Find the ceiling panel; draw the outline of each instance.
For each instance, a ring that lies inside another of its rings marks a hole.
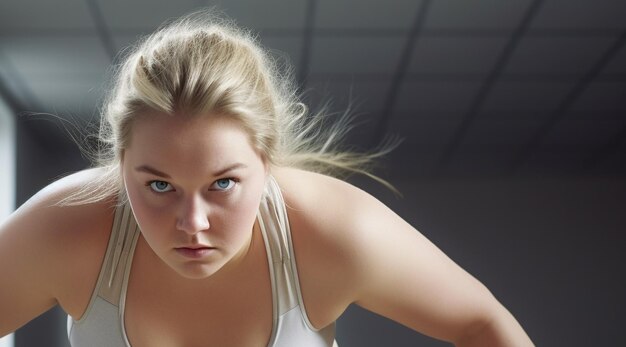
[[[390,128],[389,132],[403,138],[403,143],[411,148],[423,145],[434,146],[443,146],[449,142],[459,124],[458,120],[444,118],[440,119],[420,117],[421,116],[411,113],[406,114],[399,114],[393,117],[390,123]]]
[[[388,163],[385,168],[385,172],[397,178],[406,178],[414,180],[418,177],[428,177],[433,175],[437,166],[444,149],[443,145],[440,146],[412,144],[406,141],[384,158]]]
[[[432,1],[425,24],[425,28],[453,28],[476,29],[502,29],[507,31],[516,27],[522,18],[525,10],[529,6],[530,0],[518,0],[496,1],[489,0],[471,1],[445,0]]]
[[[379,0],[355,0],[347,1],[319,0],[317,3],[315,28],[354,29],[410,29],[417,14],[417,11],[422,1],[410,0],[388,1],[384,2]]]
[[[522,175],[534,175],[538,176],[565,175],[581,172],[584,167],[586,159],[593,153],[587,146],[572,145],[566,146],[545,145],[539,147],[536,151],[532,153],[528,160],[519,167],[518,173]]]
[[[371,115],[367,117],[361,117],[357,116],[352,123],[353,127],[346,135],[344,145],[348,146],[360,152],[365,152],[378,147],[381,143],[373,143],[372,139],[377,135],[376,120],[380,117],[380,113],[375,115]],[[393,135],[392,133],[387,135]]]
[[[622,120],[626,118],[626,114],[624,111],[614,110],[607,111],[589,110],[584,111],[578,110],[571,110],[564,115],[564,119],[573,120],[584,120],[607,121],[611,121]]]
[[[501,144],[497,145],[489,144],[486,145],[478,144],[466,145],[460,146],[453,158],[446,166],[445,173],[465,177],[470,176],[481,177],[498,176],[506,173],[511,166],[513,159],[512,153],[519,150],[519,145],[511,144]]]
[[[625,28],[624,16],[626,13],[626,1],[620,0],[544,0],[541,10],[534,19],[531,24],[531,28],[572,29],[588,29]]]
[[[365,38],[361,37],[357,38],[321,38],[317,37],[313,39],[312,49],[312,53],[310,61],[310,74],[318,74],[339,73],[343,74],[362,73],[393,73],[396,69],[400,55],[406,40],[402,38]]]
[[[420,37],[417,41],[412,55],[412,59],[409,68],[409,73],[438,74],[487,74],[492,68],[507,40],[503,38],[465,37]]]
[[[572,111],[623,111],[626,118],[626,81],[599,81],[590,84],[579,98],[574,103],[571,108]]]
[[[224,0],[218,1],[208,0],[210,6],[217,6],[221,9],[229,16],[236,19],[239,24],[252,30],[271,29],[302,29],[306,22],[307,0],[289,0],[291,1],[277,0],[251,1],[249,0]],[[204,0],[200,2],[206,3]]]
[[[84,0],[58,0],[52,1],[30,0],[21,0],[17,1],[3,2],[0,8],[0,33],[5,35],[9,32],[14,35],[18,35],[27,33],[31,30],[43,31],[46,35],[46,31],[58,29],[81,29],[94,28],[94,23]]]
[[[305,23],[306,5],[306,0],[283,1],[277,0],[260,1],[231,0],[227,1],[210,1],[209,6],[215,6],[216,10],[235,20],[239,25],[254,31],[265,29],[302,29]],[[167,20],[198,10],[206,9],[206,2],[195,0],[163,1],[141,0],[130,1],[116,0],[105,1],[100,0],[100,5],[108,26],[114,32],[120,29],[152,29],[157,27]],[[145,15],[146,9],[150,10],[150,16]]]
[[[603,72],[605,74],[626,74],[626,45],[623,44],[621,48],[615,56],[611,60],[604,69]]]
[[[612,137],[619,133],[622,128],[626,125],[626,116],[623,120],[609,121],[587,120],[562,120],[553,128],[551,132],[544,137],[543,144],[548,145],[586,145],[601,146],[607,144]]]
[[[480,82],[452,81],[407,81],[401,87],[397,99],[395,109],[399,111],[420,111],[422,116],[429,117],[429,111],[442,112],[440,111],[453,113],[466,111],[477,93],[480,86]]]
[[[323,79],[312,75],[307,84],[306,96],[311,105],[320,105],[330,101],[332,111],[341,112],[350,107],[353,112],[364,115],[376,113],[380,112],[383,108],[387,96],[390,79],[382,79],[379,81],[354,81]]]
[[[138,28],[151,30],[161,25],[164,21],[172,19],[195,10],[199,9],[199,1],[195,0],[162,1],[144,0],[135,0],[131,1],[119,0],[93,0],[97,1],[104,17],[106,26],[113,32],[120,29]]]
[[[473,122],[468,129],[462,141],[462,146],[487,145],[495,145],[493,146],[520,144],[527,143],[543,124],[543,122],[536,120],[525,120],[519,119],[515,120],[505,119],[480,119]]]
[[[543,117],[549,112],[554,110],[563,100],[568,92],[574,87],[574,83],[567,82],[537,81],[513,81],[501,80],[495,84],[482,106],[481,113],[487,113],[494,114],[499,111],[504,117],[508,110],[512,110],[514,115],[523,110],[529,117],[533,115]]]
[[[534,74],[557,75],[561,74],[576,75],[583,75],[598,62],[607,49],[614,41],[614,37],[525,37],[519,43],[504,70],[503,74]]]
[[[93,75],[103,75],[110,64],[110,60],[97,37],[58,37],[39,38],[35,37],[5,38],[0,39],[0,45],[5,56],[19,73],[28,76],[55,76],[61,78],[70,78],[74,76]]]

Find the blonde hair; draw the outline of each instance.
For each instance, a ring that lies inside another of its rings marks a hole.
[[[349,128],[346,116],[329,128],[323,125],[324,113],[312,115],[298,97],[291,69],[270,56],[258,43],[254,35],[209,11],[202,11],[188,15],[162,27],[128,51],[113,80],[114,85],[102,108],[98,148],[91,158],[95,165],[105,169],[102,176],[65,200],[67,204],[96,202],[116,195],[124,196],[120,167],[123,154],[129,143],[133,121],[137,115],[153,111],[170,115],[195,117],[216,114],[232,117],[239,122],[250,135],[252,143],[267,161],[273,165],[295,167],[340,177],[353,173],[364,174],[393,189],[389,183],[370,173],[369,168],[374,159],[387,153],[393,145],[371,153],[357,153],[340,149],[339,141]]]

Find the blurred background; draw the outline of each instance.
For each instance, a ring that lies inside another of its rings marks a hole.
[[[168,0],[3,0],[0,4],[0,202],[0,216],[4,216],[57,177],[89,166],[69,134],[98,122],[99,105],[112,66],[118,63],[120,51],[167,20],[207,6],[214,6],[258,34],[261,43],[292,66],[305,100],[313,110],[330,100],[330,110],[340,113],[351,107],[359,126],[347,137],[347,145],[360,150],[372,149],[388,135],[405,139],[382,163],[378,174],[392,182],[405,195],[400,199],[373,182],[358,178],[352,180],[397,211],[464,268],[488,286],[497,298],[512,312],[538,346],[625,346],[626,340],[622,326],[625,300],[626,148],[626,1],[620,0],[359,0],[224,1]],[[449,346],[353,306],[338,322],[337,340],[341,346]],[[20,329],[14,336],[14,347],[67,346],[65,315],[56,308]],[[0,346],[13,346],[8,337]]]

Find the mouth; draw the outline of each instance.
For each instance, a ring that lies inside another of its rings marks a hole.
[[[185,246],[175,248],[177,249],[188,249],[192,250],[207,249],[214,249],[215,247],[208,246],[202,245],[192,245],[190,246]]]
[[[179,247],[175,248],[175,250],[178,254],[186,258],[195,259],[203,258],[212,254],[217,248],[208,246],[201,245],[193,245],[189,246]]]

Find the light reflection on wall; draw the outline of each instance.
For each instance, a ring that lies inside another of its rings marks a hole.
[[[16,152],[15,147],[15,125],[13,112],[0,97],[0,168],[2,168],[0,171],[0,196],[0,221],[4,220],[15,208],[15,187],[16,183],[15,178]],[[14,343],[13,334],[0,338],[0,347],[13,347]]]

